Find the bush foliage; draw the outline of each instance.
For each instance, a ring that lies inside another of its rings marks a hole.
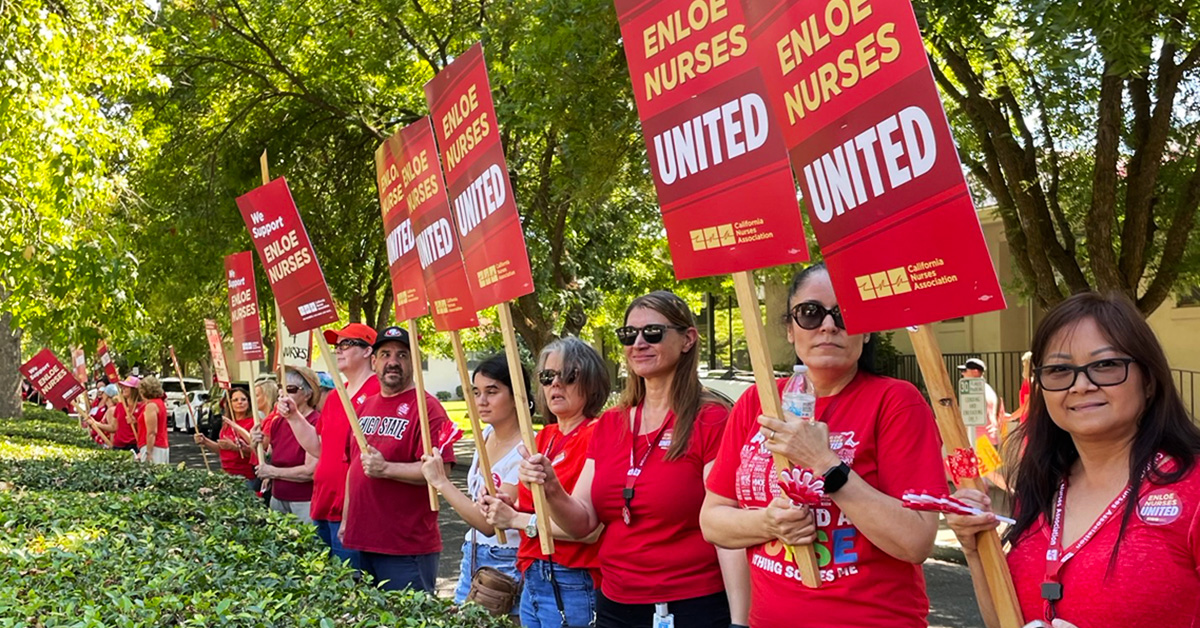
[[[34,411],[22,419],[0,419],[0,585],[0,627],[61,627],[222,626],[259,627],[408,626],[498,628],[511,625],[472,605],[459,609],[444,600],[421,593],[385,592],[355,579],[352,571],[330,559],[310,526],[261,507],[236,477],[166,466],[152,467],[131,462],[126,452],[100,452],[74,422],[63,414]]]

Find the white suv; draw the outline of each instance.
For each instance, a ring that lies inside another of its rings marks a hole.
[[[187,410],[184,405],[185,399],[191,397],[189,393],[207,391],[201,379],[183,377],[183,381],[174,377],[160,379],[166,396],[165,401],[168,410],[173,416],[176,429],[180,429],[180,413],[186,416]]]

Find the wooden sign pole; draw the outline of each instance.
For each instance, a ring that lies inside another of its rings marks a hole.
[[[283,321],[278,301],[273,298],[275,307],[276,324],[277,370],[278,384],[281,395],[286,393],[285,365],[283,351]],[[270,180],[267,152],[264,150],[260,157],[261,180],[263,185],[269,184]],[[260,463],[265,461],[260,457]]]
[[[186,387],[173,345],[169,346],[171,360],[176,374],[184,393],[184,404],[193,424],[194,434],[199,434],[198,421],[188,398]],[[206,470],[210,475],[212,472],[207,453],[207,448],[201,446],[201,451]]]
[[[258,365],[256,360],[249,360],[251,399],[255,399],[257,395]],[[265,451],[261,442],[256,444],[255,452],[260,465],[265,463]],[[261,429],[263,417],[259,416],[259,413],[255,403],[253,410],[254,424],[255,428]]]
[[[497,306],[505,349],[510,372],[519,424],[523,443],[528,452],[533,453],[537,451],[535,436],[520,357],[510,306],[507,302],[501,302]],[[549,555],[554,552],[554,542],[551,535],[550,516],[543,484],[530,484],[533,497],[540,546],[543,553]]]
[[[479,472],[485,480],[484,485],[489,496],[495,497],[497,492],[493,479],[490,457],[486,449],[482,425],[478,414],[478,410],[472,390],[472,382],[467,365],[465,353],[459,330],[450,331],[456,364],[463,387],[464,397],[466,401],[476,449],[479,459]],[[494,529],[497,540],[501,545],[508,544],[505,530],[498,526]]]
[[[415,319],[408,319],[407,324],[409,335],[410,355],[412,364],[414,385],[416,389],[416,393],[424,455],[429,456],[433,454],[433,447],[431,429],[428,413],[428,405],[425,396],[425,391],[421,361],[417,327]],[[438,493],[432,484],[428,484],[431,511],[439,511]]]
[[[972,444],[968,439],[958,406],[956,391],[949,378],[936,336],[927,324],[909,329],[910,337],[932,404],[938,428],[946,451],[952,453],[959,449],[971,449]],[[977,547],[983,565],[986,583],[1002,628],[1020,628],[1024,624],[1011,577],[998,533],[993,530],[978,534]],[[960,487],[972,488],[987,494],[987,488],[982,479],[976,477],[957,480]]]
[[[317,333],[320,337],[322,358],[334,384],[339,398],[361,452],[367,452],[368,444],[360,425],[357,413],[354,408],[336,365],[336,361],[333,356],[334,350],[332,346],[324,340],[324,333]]]
[[[752,271],[742,271],[732,275],[738,300],[757,390],[765,414],[786,422],[769,352],[766,335]],[[814,545],[809,545],[789,547],[801,576],[802,583],[809,588],[820,587],[820,576]],[[779,482],[778,473],[793,467],[786,457],[775,453],[773,457],[776,470],[774,481]]]
[[[90,420],[90,412],[88,412],[87,392],[77,397],[75,402],[76,406],[76,410],[83,419],[86,430],[87,421]],[[110,449],[113,444],[112,439],[103,430],[92,428]]]

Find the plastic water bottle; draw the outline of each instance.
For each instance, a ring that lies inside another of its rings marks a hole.
[[[782,392],[782,406],[787,419],[815,420],[815,411],[816,399],[811,381],[807,377],[807,367],[803,365],[794,365],[793,373],[787,382]]]

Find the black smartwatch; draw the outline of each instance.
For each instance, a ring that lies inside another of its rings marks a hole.
[[[823,475],[824,483],[824,494],[833,494],[842,488],[848,480],[851,469],[844,461],[828,471]]]

